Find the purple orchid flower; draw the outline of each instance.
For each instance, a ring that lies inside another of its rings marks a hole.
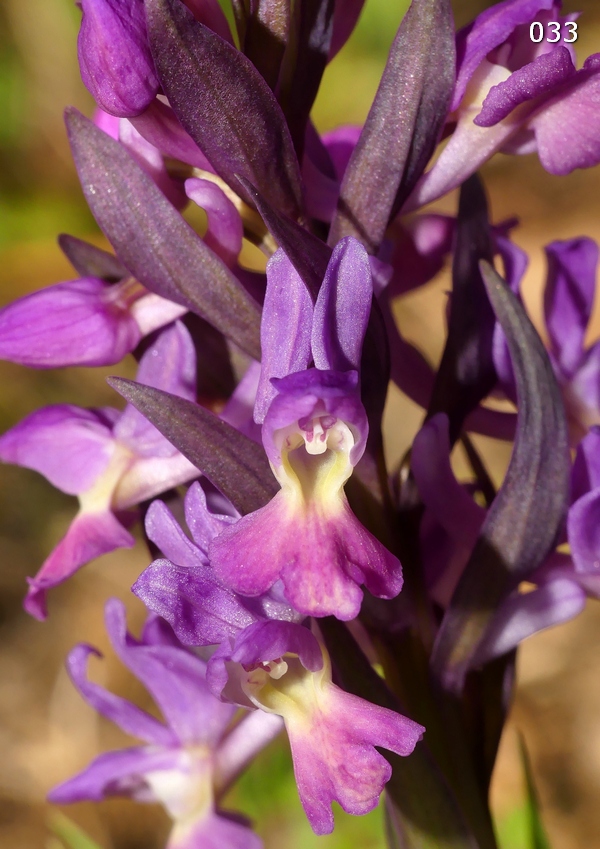
[[[106,604],[106,625],[113,647],[123,663],[145,686],[164,716],[164,724],[126,700],[89,681],[86,672],[88,657],[101,654],[88,645],[79,645],[69,654],[68,669],[73,682],[88,704],[128,733],[145,741],[144,745],[100,755],[82,772],[52,790],[48,799],[59,804],[88,800],[98,801],[109,796],[124,795],[138,802],[161,802],[174,821],[166,849],[260,849],[262,842],[238,816],[231,816],[217,809],[217,798],[247,763],[281,728],[280,720],[263,714],[248,716],[230,730],[235,708],[216,699],[206,687],[206,663],[179,645],[163,622],[154,617],[149,618],[139,641],[127,633],[125,610],[120,600],[112,599]]]
[[[343,620],[356,617],[363,596],[358,584],[364,583],[372,594],[387,598],[397,595],[402,585],[401,564],[355,519],[344,494],[344,485],[364,451],[369,423],[360,399],[358,372],[362,342],[369,316],[372,294],[372,281],[368,255],[356,240],[349,238],[341,241],[334,251],[314,309],[302,280],[281,249],[270,259],[261,335],[263,358],[254,418],[262,424],[263,444],[281,491],[264,507],[226,528],[211,544],[210,559],[218,579],[243,595],[261,596],[281,579],[287,601],[304,615],[335,615]]]
[[[567,525],[567,534],[575,571],[590,593],[600,598],[600,547],[598,513],[600,502],[600,427],[594,425],[579,444],[573,467],[571,482],[571,490],[572,504],[568,512]]]
[[[131,276],[127,275],[117,282],[109,282],[93,277],[86,277],[53,285],[17,300],[0,310],[0,358],[38,368],[111,365],[120,362],[126,354],[132,352],[143,337],[182,316],[187,312],[186,308],[149,291]],[[242,246],[243,228],[240,216],[234,205],[219,186],[205,179],[191,178],[185,182],[185,190],[190,199],[203,208],[207,214],[208,226],[204,241],[229,267],[237,270],[237,259]],[[129,123],[121,118],[120,125]],[[161,162],[161,155],[154,149]]]
[[[194,540],[186,536],[163,503],[153,502],[146,517],[147,534],[168,559],[159,559],[143,572],[132,588],[150,610],[164,617],[184,644],[219,646],[208,663],[207,682],[215,695],[245,707],[283,716],[290,740],[300,798],[315,833],[322,834],[333,830],[332,801],[336,800],[350,813],[362,815],[376,806],[380,793],[392,773],[388,763],[373,748],[378,745],[405,756],[411,753],[424,730],[420,725],[390,710],[372,704],[343,691],[332,683],[329,657],[322,643],[298,622],[304,618],[271,593],[258,598],[245,598],[221,585],[210,566],[207,555],[211,540],[240,520],[234,516],[209,512],[205,494],[198,483],[191,485],[185,500],[185,516]]]
[[[456,126],[448,143],[431,169],[422,177],[405,206],[405,211],[419,207],[441,196],[460,184],[498,150],[511,153],[528,153],[536,151],[544,168],[554,175],[565,175],[577,168],[591,167],[600,161],[597,100],[600,83],[600,54],[591,55],[580,70],[576,69],[572,44],[576,15],[560,16],[560,4],[550,0],[506,0],[485,11],[457,36],[458,70],[450,120],[456,120]],[[550,20],[559,24],[559,37],[554,44],[545,39],[538,44],[531,42],[530,25],[534,20],[545,26]]]
[[[283,717],[291,746],[295,775],[301,802],[313,829],[318,834],[331,833],[334,824],[331,803],[336,800],[346,812],[356,815],[365,814],[376,806],[384,786],[391,776],[391,766],[374,747],[382,747],[402,756],[411,754],[425,729],[417,723],[391,710],[378,706],[345,692],[333,683],[329,656],[322,642],[306,628],[295,623],[270,620],[250,625],[224,643],[210,659],[207,671],[207,681],[212,692],[243,706],[253,707]]]
[[[45,596],[48,589],[64,581],[89,560],[120,547],[131,547],[135,541],[121,522],[129,523],[129,518],[121,512],[172,487],[196,477],[199,471],[186,459],[130,404],[121,412],[111,409],[85,410],[69,405],[55,405],[35,412],[0,437],[0,459],[40,471],[53,485],[67,493],[79,496],[79,510],[66,535],[47,559],[31,583],[24,607],[41,620],[46,616]],[[193,344],[185,327],[177,322],[164,331],[148,349],[140,361],[138,377],[141,383],[163,389],[190,400],[195,398],[196,365]]]

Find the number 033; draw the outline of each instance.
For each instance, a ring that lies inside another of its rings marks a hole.
[[[545,40],[550,43],[556,43],[562,40],[565,43],[573,43],[578,39],[577,23],[573,21],[568,21],[561,25],[561,23],[556,21],[551,21],[546,24],[546,36]],[[530,38],[532,42],[539,43],[543,40],[545,35],[544,26],[541,22],[533,22],[530,26]],[[563,36],[561,31],[563,26],[566,32]]]

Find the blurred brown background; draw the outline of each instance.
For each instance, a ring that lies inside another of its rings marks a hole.
[[[142,613],[127,589],[149,560],[141,543],[134,551],[109,555],[89,566],[51,596],[49,622],[36,623],[20,611],[26,576],[33,574],[65,530],[75,508],[75,499],[61,495],[36,474],[7,466],[0,469],[0,843],[1,849],[57,849],[66,845],[65,825],[55,824],[43,798],[51,786],[79,770],[102,749],[125,744],[125,738],[95,716],[74,691],[63,668],[65,654],[74,643],[83,640],[105,648],[101,602],[112,594],[127,600],[134,620]],[[79,78],[75,51],[79,12],[68,0],[4,0],[0,8],[0,305],[47,284],[74,276],[55,243],[56,234],[65,231],[102,242],[82,199],[63,130],[62,109],[72,103],[90,115],[92,103]],[[516,746],[516,728],[526,737],[540,791],[543,815],[554,849],[600,848],[600,605],[591,603],[584,617],[526,642],[520,652],[517,696],[495,783],[494,800],[505,849],[522,849],[522,782]],[[538,317],[544,270],[542,246],[551,240],[586,234],[600,239],[600,168],[560,178],[545,174],[534,157],[497,157],[484,171],[495,221],[517,214],[522,222],[514,237],[532,255],[526,293],[533,316]],[[341,815],[335,835],[317,840],[307,826],[296,797],[285,749],[275,746],[262,757],[269,777],[245,781],[230,802],[254,816],[268,849],[354,846],[381,847],[379,811],[357,822]],[[330,68],[314,111],[319,129],[364,119],[404,5],[386,0],[367,0],[367,9],[349,46]],[[0,362],[0,427],[5,430],[40,405],[63,402],[92,406],[118,403],[103,379],[110,373],[132,374],[131,362],[117,368],[36,372]],[[152,849],[163,846],[168,824],[159,808],[140,809],[122,800],[95,805],[79,805],[64,811],[105,849]],[[449,278],[444,276],[399,303],[398,316],[406,336],[423,341],[430,356],[439,356],[443,342],[443,305]],[[399,457],[418,429],[421,411],[397,392],[392,392],[386,433],[390,457]],[[579,60],[600,49],[600,9],[596,0],[565,4],[566,11],[582,10],[577,47]],[[143,701],[144,695],[115,662],[95,665],[97,680]],[[479,439],[479,444],[497,476],[508,461],[508,447]],[[457,0],[453,6],[460,26],[488,4]],[[454,211],[454,196],[436,207]]]

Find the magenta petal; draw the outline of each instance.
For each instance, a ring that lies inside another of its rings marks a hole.
[[[327,515],[312,503],[297,511],[290,509],[282,490],[262,509],[242,518],[213,541],[210,551],[210,558],[216,575],[224,584],[245,595],[254,596],[264,594],[280,577],[283,582],[285,599],[302,614],[317,616],[334,615],[343,620],[353,619],[359,612],[363,594],[358,585],[363,583],[376,596],[390,598],[398,594],[402,586],[402,575],[399,561],[361,525],[342,496],[334,515]]]
[[[208,229],[204,237],[205,242],[230,268],[235,265],[242,246],[243,232],[242,222],[238,211],[219,186],[207,180],[195,178],[191,178],[185,181],[185,190],[188,197],[206,212],[208,220]]]
[[[338,181],[341,183],[351,156],[360,136],[362,127],[354,125],[345,125],[325,133],[322,137],[322,141],[325,146],[333,164]]]
[[[548,276],[544,296],[544,312],[554,357],[560,365],[564,377],[571,377],[580,365],[584,356],[584,339],[591,316],[594,297],[599,253],[597,244],[589,237],[550,243],[545,250],[548,262]]]
[[[78,41],[78,52],[82,78],[86,86],[102,109],[111,114],[121,116],[136,115],[143,111],[154,98],[159,86],[147,38],[143,0],[80,0],[83,16]]]
[[[514,649],[526,638],[544,629],[564,622],[579,614],[585,606],[586,594],[584,590],[576,580],[561,576],[550,580],[536,589],[524,594],[515,593],[508,598],[496,612],[489,630],[478,651],[475,661],[477,665],[485,663]]]
[[[507,117],[517,106],[551,91],[576,73],[568,48],[563,46],[543,54],[530,63],[512,73],[508,79],[492,87],[484,100],[481,112],[473,119],[476,125],[482,127],[490,127]]]
[[[302,166],[302,176],[305,188],[305,196],[306,210],[309,216],[324,222],[330,222],[335,212],[339,193],[339,184],[337,180],[323,173],[311,157],[308,151],[305,151]]]
[[[203,541],[204,549],[193,544],[180,528],[164,504],[155,501],[149,509],[146,519],[146,529],[151,540],[156,543],[168,560],[157,560],[144,571],[133,586],[133,592],[142,599],[148,608],[168,621],[181,641],[189,645],[205,645],[218,644],[228,636],[235,636],[238,630],[254,622],[256,618],[235,594],[219,584],[208,564],[206,552],[210,540]]]
[[[113,513],[108,511],[95,513],[82,512],[78,513],[66,534],[46,560],[34,578],[28,580],[30,587],[23,605],[28,613],[41,620],[46,619],[46,594],[47,590],[65,581],[84,565],[93,559],[118,548],[130,548],[135,544],[135,540],[115,517]]]
[[[150,506],[147,512],[145,522],[146,531],[150,540],[155,543],[165,557],[182,567],[192,569],[201,566],[208,567],[207,549],[198,547],[182,530],[165,504],[160,501],[154,501]],[[193,487],[199,486],[196,482]],[[219,530],[224,528],[220,525]]]
[[[104,132],[113,139],[118,140],[119,134],[120,118],[109,113],[98,107],[94,112],[93,119],[93,123]]]
[[[37,410],[0,437],[0,460],[36,470],[43,475],[55,486],[68,494],[79,494],[89,489],[108,465],[113,447],[109,418],[103,411],[86,410],[66,404],[51,406]]]
[[[423,502],[427,509],[450,536],[460,541],[468,553],[472,549],[485,516],[485,510],[476,503],[466,490],[456,479],[450,463],[450,443],[448,433],[448,417],[440,413],[428,420],[415,438],[411,455],[411,467]]]
[[[362,244],[352,237],[346,237],[337,244],[331,257],[315,306],[311,342],[314,363],[317,369],[338,371],[359,370],[362,345],[369,318],[373,293],[373,283],[368,254]]]
[[[394,275],[386,292],[388,298],[405,293],[422,285],[430,280],[442,269],[445,256],[451,251],[454,232],[454,219],[449,216],[431,213],[417,216],[411,221],[401,224],[397,223],[397,235],[391,259]]]
[[[316,638],[308,628],[296,623],[272,620],[254,623],[240,632],[235,641],[235,646],[229,657],[231,661],[247,666],[253,666],[275,660],[282,657],[287,653],[297,655],[305,669],[312,672],[320,671],[323,666],[323,656],[321,648]]]
[[[189,331],[179,320],[165,328],[158,336],[154,344],[146,350],[141,360],[136,378],[142,384],[160,389],[190,400],[195,400],[196,378],[196,362],[194,346]]]
[[[207,509],[204,493],[198,483],[191,485],[185,500],[186,520],[195,540],[195,545],[179,526],[164,504],[155,501],[150,507],[146,517],[146,529],[149,537],[168,559],[160,559],[151,564],[138,579],[132,589],[144,602],[148,608],[168,621],[179,638],[185,645],[213,645],[237,634],[240,630],[260,619],[271,617],[289,620],[293,615],[289,608],[272,598],[262,600],[243,598],[220,584],[208,562],[207,553],[211,540],[232,522],[234,518],[211,513]]]
[[[349,459],[352,466],[356,465],[364,453],[368,432],[368,420],[358,392],[358,373],[354,371],[345,372],[323,371],[313,368],[294,373],[282,378],[272,378],[272,383],[277,393],[265,418],[262,433],[263,444],[270,462],[274,468],[280,468],[282,461],[282,449],[276,438],[277,431],[306,418],[310,420],[314,416],[326,413],[343,422],[351,429],[355,442],[349,453]]]
[[[145,711],[123,698],[88,680],[87,673],[87,665],[90,655],[102,656],[89,645],[80,644],[73,649],[68,656],[67,667],[70,676],[76,688],[90,706],[113,722],[126,733],[155,745],[172,746],[177,744],[177,738],[172,731]]]
[[[153,562],[140,576],[131,589],[148,608],[167,620],[183,644],[195,646],[216,645],[229,637],[234,637],[239,628],[252,624],[257,617],[234,592],[221,586],[207,568],[190,570],[162,558]]]
[[[473,23],[461,30],[457,37],[457,79],[450,110],[454,111],[460,104],[469,81],[480,64],[491,51],[507,40],[518,26],[532,22],[541,10],[552,9],[555,0],[505,0],[482,12]]]
[[[119,297],[122,287],[93,278],[83,278],[54,285],[19,299],[0,311],[0,358],[25,365],[40,368],[51,368],[79,365],[94,366],[115,364],[136,347],[141,337],[140,330],[128,310],[126,302],[120,303]]]
[[[205,156],[182,126],[171,108],[156,98],[143,113],[130,119],[131,123],[141,135],[164,155],[174,158],[214,174],[214,170]]]
[[[54,788],[48,795],[49,801],[55,804],[68,804],[85,800],[98,801],[110,796],[128,796],[140,801],[157,801],[145,781],[145,774],[161,770],[170,770],[176,767],[180,749],[175,748],[171,749],[149,747],[134,747],[114,752],[109,752],[98,757],[82,772]]]
[[[584,352],[582,361],[576,371],[567,382],[566,391],[564,396],[571,423],[575,425],[574,432],[576,439],[580,439],[590,427],[597,425],[600,419],[600,345],[597,341],[591,348]]]
[[[194,483],[190,487],[185,497],[185,519],[194,540],[204,553],[207,553],[211,540],[229,525],[233,523],[239,516],[230,504],[223,499],[226,503],[217,506],[221,509],[228,509],[232,512],[228,514],[212,512],[207,503],[206,495],[199,483]],[[215,509],[214,503],[211,501],[211,509]]]
[[[578,447],[571,475],[571,497],[574,502],[593,489],[600,489],[600,427],[594,425],[580,443]]]
[[[196,20],[209,28],[227,42],[233,45],[233,40],[227,19],[219,4],[218,0],[184,0],[185,4],[193,14]]]
[[[249,707],[248,696],[239,689],[235,674],[230,678],[231,663],[240,664],[247,669],[282,658],[286,653],[297,655],[304,668],[310,672],[319,672],[323,667],[323,655],[320,645],[310,630],[296,623],[273,620],[254,623],[240,631],[235,639],[226,639],[209,660],[207,670],[207,683],[212,693],[220,699],[227,685],[226,697],[244,706]]]
[[[568,539],[574,564],[577,571],[583,573],[600,574],[600,489],[595,489],[580,498],[573,504],[568,513],[567,525]]]
[[[331,685],[323,695],[308,727],[301,723],[287,722],[297,785],[302,804],[313,829],[317,834],[331,833],[334,824],[331,803],[336,800],[346,812],[357,815],[365,814],[376,806],[384,786],[391,776],[391,767],[384,757],[376,751],[375,746],[385,748],[403,756],[410,755],[425,729],[406,717],[368,702]]]
[[[539,110],[529,123],[535,133],[539,158],[542,165],[549,172],[556,175],[565,175],[577,168],[586,168],[600,163],[600,112],[597,105],[600,94],[600,54],[596,54],[587,59],[583,69],[576,74],[566,90],[560,92]]]

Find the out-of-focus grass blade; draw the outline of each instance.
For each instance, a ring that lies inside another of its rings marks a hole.
[[[48,846],[54,848],[59,846],[65,849],[102,849],[102,847],[93,840],[77,825],[65,815],[60,812],[54,812],[50,818],[49,827],[51,831],[56,837],[58,841],[50,840]]]
[[[529,757],[522,737],[520,737],[520,746],[521,756],[524,773],[527,797],[526,803],[528,834],[528,849],[551,849],[551,847],[540,816],[538,796],[535,789]]]

